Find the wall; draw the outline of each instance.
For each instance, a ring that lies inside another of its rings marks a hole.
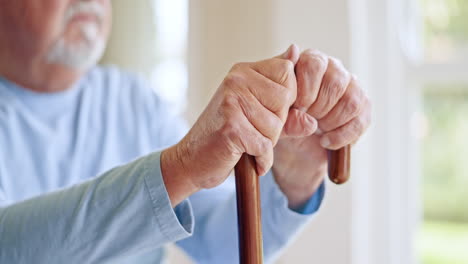
[[[154,22],[153,1],[149,0],[128,1],[124,0],[112,0],[113,14],[113,25],[108,45],[105,53],[100,63],[109,64],[115,64],[123,68],[145,74],[148,78],[157,61],[156,44],[156,28]]]

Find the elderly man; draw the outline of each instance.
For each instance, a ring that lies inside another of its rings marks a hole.
[[[163,245],[174,241],[195,260],[202,263],[237,263],[237,248],[235,198],[232,186],[224,182],[243,153],[256,156],[258,174],[266,175],[261,178],[265,256],[271,260],[307,222],[319,208],[324,192],[323,181],[327,166],[326,149],[336,149],[356,141],[370,123],[370,103],[352,75],[335,59],[313,50],[300,51],[293,45],[281,56],[257,62],[237,64],[231,69],[195,125],[187,131],[185,124],[155,95],[144,81],[115,68],[95,67],[104,49],[111,21],[109,0],[82,1],[74,0],[0,0],[0,263],[160,263],[164,258]]]

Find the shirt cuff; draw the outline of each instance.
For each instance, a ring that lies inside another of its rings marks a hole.
[[[145,162],[145,182],[152,202],[154,214],[155,215],[157,224],[169,241],[175,241],[189,237],[193,234],[194,226],[195,222],[192,207],[188,198],[173,209],[162,176],[160,161],[161,152],[159,151],[148,156]]]
[[[304,205],[296,210],[293,210],[298,213],[307,215],[312,214],[318,211],[322,203],[325,191],[325,182],[324,180],[316,191]]]

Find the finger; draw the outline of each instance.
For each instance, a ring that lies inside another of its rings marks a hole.
[[[319,120],[325,116],[335,105],[338,101],[343,95],[350,81],[350,75],[344,67],[341,62],[333,58],[328,58],[328,67],[323,78],[318,96],[316,100],[309,109],[308,113],[314,117]]]
[[[274,112],[278,114],[283,122],[286,122],[287,114],[289,109],[296,100],[297,90],[297,85],[294,70],[294,64],[289,60],[273,58],[273,59],[258,62],[251,65],[252,70],[278,84],[284,87],[285,91],[281,93],[273,94],[273,93],[268,96],[263,93],[260,96],[260,92],[263,86],[254,86],[249,84],[250,89],[264,105]],[[270,100],[271,96],[276,96],[276,99]],[[271,92],[269,91],[263,90],[263,92]]]
[[[297,97],[296,101],[293,106],[294,107],[306,112],[315,101],[317,98],[319,92],[323,77],[327,69],[328,63],[328,57],[324,54],[319,51],[309,49],[302,53],[295,68],[297,80]]]
[[[316,131],[317,127],[317,121],[311,116],[304,112],[294,108],[290,108],[288,116],[286,123],[283,128],[281,136],[284,137],[306,137],[312,135]]]
[[[279,84],[285,86],[290,87],[292,86],[288,84],[294,84],[294,89],[296,86],[295,75],[294,71],[294,67],[298,60],[299,56],[299,49],[297,45],[293,44],[282,54],[277,56],[270,59],[260,61],[251,63],[238,63],[232,67],[232,71],[245,68],[246,66],[251,68],[260,74],[273,81]]]
[[[371,117],[370,104],[368,104],[362,114],[352,120],[346,124],[334,130],[324,134],[321,138],[320,141],[321,146],[327,149],[336,150],[350,144],[356,142],[369,126]]]
[[[275,58],[289,60],[295,65],[298,61],[300,56],[300,51],[299,47],[295,44],[291,44],[287,50],[287,51],[280,55],[275,57]]]
[[[288,88],[292,88],[296,89],[297,86],[295,73],[294,70],[295,65],[292,61],[283,59],[275,58],[270,59],[252,63],[250,64],[251,68],[267,78],[275,82]]]
[[[367,100],[368,100],[364,93],[358,84],[356,79],[357,78],[353,77],[345,93],[335,106],[326,116],[319,120],[319,126],[321,131],[326,132],[330,131],[342,126],[347,123],[351,120],[359,115],[363,110]]]
[[[262,105],[254,95],[250,94],[239,98],[239,104],[241,108],[244,115],[248,120],[255,128],[258,131],[264,136],[268,138],[272,141],[273,145],[276,145],[280,135],[284,123],[277,115],[266,108]]]
[[[243,147],[243,152],[255,157],[257,169],[257,173],[260,175],[264,175],[272,166],[273,162],[273,145],[271,140],[261,134],[247,119],[243,114],[238,120],[241,124],[241,130],[238,134],[239,145]]]
[[[264,176],[272,167],[273,166],[274,154],[273,148],[267,148],[265,152],[260,156],[256,156],[256,166],[257,174],[260,176]]]
[[[246,84],[249,90],[265,108],[276,114],[283,122],[283,125],[286,121],[289,108],[294,102],[296,93],[293,89],[289,89],[269,79],[255,71],[253,70],[247,72],[247,80]]]

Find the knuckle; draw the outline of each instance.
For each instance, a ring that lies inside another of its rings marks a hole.
[[[344,68],[344,64],[343,63],[340,59],[330,56],[329,58],[329,62],[339,68]]]
[[[372,116],[373,103],[372,102],[368,97],[364,95],[363,102],[363,108],[362,112],[366,115],[366,119],[367,118],[369,122]]]
[[[227,142],[228,150],[229,148],[230,152],[242,153],[245,149],[242,143],[240,134],[241,130],[236,122],[232,119],[228,119],[219,130],[219,135],[221,142]]]
[[[243,69],[249,64],[245,62],[238,62],[240,63],[236,63],[232,66],[231,71],[236,71],[242,69]]]
[[[361,85],[360,81],[354,74],[348,73],[349,79],[349,86],[355,88],[353,89],[357,90],[364,98],[365,92],[361,87]]]
[[[237,124],[232,118],[228,118],[224,123],[220,130],[220,134],[225,137],[228,138],[233,138],[233,136],[236,136],[239,129],[238,130]]]
[[[267,153],[272,148],[272,144],[273,145],[271,140],[265,137],[261,136],[259,136],[259,137],[256,141],[257,148],[258,153]]]
[[[359,113],[361,108],[361,101],[359,97],[355,95],[351,96],[350,96],[347,102],[346,107],[346,111],[351,115],[355,115]]]
[[[277,71],[279,74],[279,83],[282,84],[286,83],[286,82],[290,77],[291,79],[291,75],[294,74],[294,67],[295,67],[292,61],[288,60],[280,59],[276,59],[276,67]]]
[[[235,108],[239,105],[239,102],[238,97],[230,93],[226,93],[224,96],[222,101],[221,104],[222,109],[229,110]]]
[[[317,49],[311,48],[306,49],[303,53],[304,54],[306,54],[315,56],[320,57],[325,61],[329,60],[328,59],[328,56],[323,52]]]
[[[299,61],[300,67],[300,68],[305,69],[314,73],[325,72],[328,63],[324,56],[318,55],[319,54],[306,53],[306,55],[303,59]]]
[[[332,78],[338,83],[340,84],[342,89],[346,89],[349,84],[351,84],[350,74],[345,70],[339,70],[337,71],[336,71]]]
[[[228,87],[235,87],[241,85],[244,81],[245,77],[242,74],[231,72],[225,78],[223,82],[224,85]]]
[[[339,78],[335,78],[337,79],[332,79],[328,84],[325,90],[325,91],[329,97],[331,100],[331,98],[336,99],[344,92],[345,88],[345,84],[343,84],[343,81]]]
[[[281,70],[285,72],[290,73],[294,71],[294,66],[295,66],[293,62],[289,60],[287,60],[281,59],[279,65]]]
[[[363,132],[365,129],[366,125],[363,123],[365,122],[363,118],[357,118],[354,123],[353,121],[351,126],[352,130],[355,134],[359,134]]]
[[[353,79],[352,74],[346,69],[341,61],[335,58],[330,58],[329,60],[329,64],[332,67],[328,67],[328,72],[331,78],[334,79],[338,79],[343,82],[347,84],[350,83],[358,81],[356,80],[358,79]]]

